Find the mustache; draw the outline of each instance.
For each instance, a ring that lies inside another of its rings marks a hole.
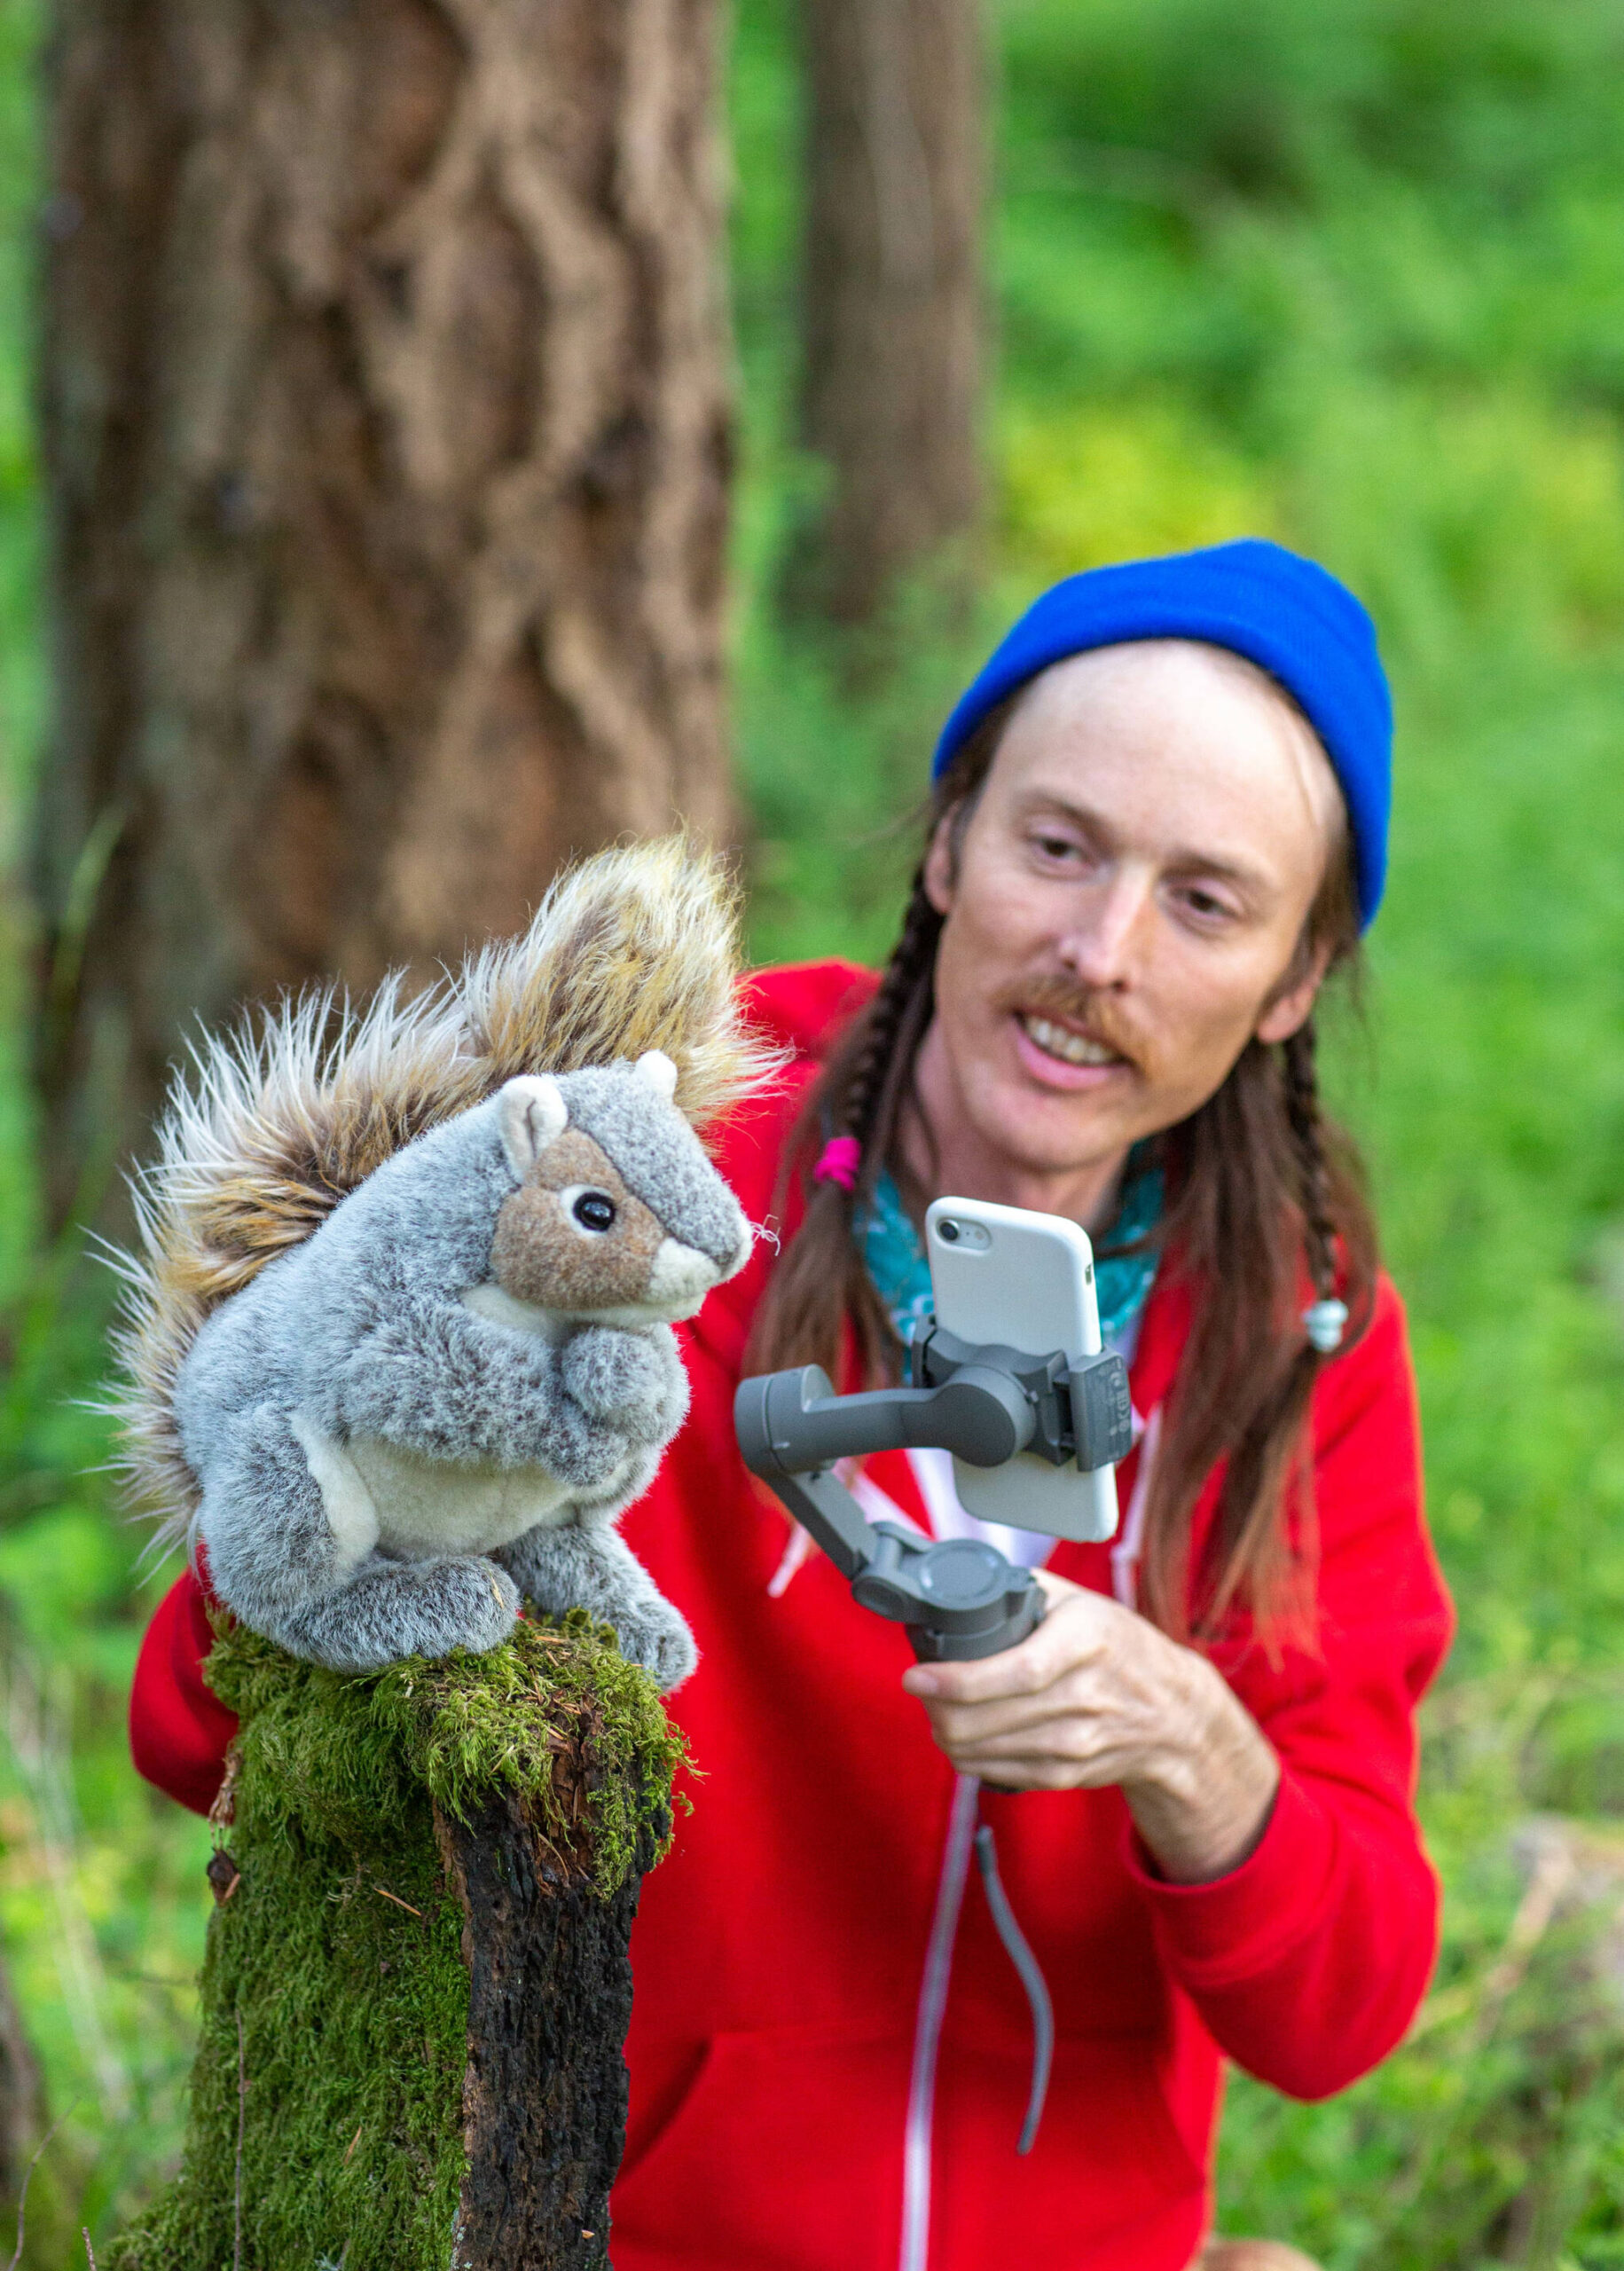
[[[1089,1038],[1137,1065],[1144,1054],[1143,1041],[1112,996],[1087,987],[1063,973],[1053,972],[1022,980],[1011,980],[994,994],[994,1005],[1000,1012],[1045,1015],[1082,1027]]]

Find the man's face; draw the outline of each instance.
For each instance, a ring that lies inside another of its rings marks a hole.
[[[1011,719],[954,856],[944,828],[927,859],[926,886],[945,919],[939,952],[930,1085],[978,1148],[1028,1175],[1075,1173],[1186,1117],[1218,1088],[1251,1036],[1283,1040],[1307,1016],[1321,972],[1316,969],[1281,991],[1339,828],[1339,792],[1322,749],[1288,705],[1235,658],[1186,641],[1152,641],[1104,649],[1056,664],[1035,680]]]

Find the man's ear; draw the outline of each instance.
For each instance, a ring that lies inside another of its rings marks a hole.
[[[1285,1041],[1303,1025],[1311,1013],[1328,970],[1331,950],[1329,942],[1314,950],[1307,971],[1270,999],[1255,1029],[1255,1038],[1267,1045]]]
[[[505,1152],[514,1174],[522,1183],[530,1174],[541,1152],[561,1135],[568,1122],[567,1107],[557,1080],[551,1076],[518,1076],[507,1081],[498,1094],[498,1123]]]
[[[957,857],[954,838],[955,811],[944,813],[936,825],[922,866],[922,881],[927,898],[938,915],[945,916],[950,912],[956,879]]]

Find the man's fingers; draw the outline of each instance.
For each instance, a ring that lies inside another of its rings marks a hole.
[[[1129,1765],[1131,1744],[1119,1724],[1108,1717],[1078,1713],[994,1729],[983,1727],[961,1736],[937,1721],[936,1736],[942,1748],[970,1772],[976,1760],[1013,1756],[1066,1758],[1075,1763],[1102,1763],[1117,1771]]]
[[[907,1691],[920,1697],[969,1705],[1040,1692],[1054,1678],[1050,1647],[1043,1626],[1024,1642],[992,1657],[965,1662],[941,1662],[912,1666],[904,1675],[903,1685]]]
[[[969,1746],[944,1744],[945,1752],[956,1771],[995,1784],[1050,1788],[1107,1787],[1120,1782],[1128,1761],[1120,1745],[1111,1741],[1058,1741],[1054,1745],[1034,1741],[1030,1730],[1024,1734]]]
[[[914,1665],[904,1676],[903,1685],[912,1694],[960,1704],[973,1704],[1041,1693],[1065,1673],[1101,1654],[1107,1646],[1110,1621],[1125,1613],[1103,1598],[1069,1586],[1042,1623],[1023,1643],[992,1656],[970,1662]]]
[[[930,1699],[926,1706],[938,1740],[960,1748],[991,1741],[1022,1737],[1043,1726],[1100,1717],[1109,1707],[1105,1701],[1090,1693],[1091,1684],[1086,1672],[1080,1676],[1069,1672],[1062,1680],[1035,1693],[997,1697],[984,1702],[962,1703],[944,1699]]]
[[[1019,1755],[971,1763],[953,1759],[956,1771],[973,1775],[992,1788],[1014,1790],[1056,1790],[1095,1786],[1095,1780],[1088,1771],[1068,1760]]]

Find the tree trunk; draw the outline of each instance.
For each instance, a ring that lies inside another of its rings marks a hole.
[[[524,1803],[506,1793],[488,1801],[470,1826],[437,1812],[436,1829],[466,1919],[465,1948],[471,1977],[463,2102],[468,2163],[459,2206],[453,2257],[459,2271],[557,2271],[603,2263],[609,2228],[609,2193],[624,2149],[628,2080],[622,2050],[632,2010],[629,1940],[649,1853],[646,1846],[615,1898],[605,1902],[584,1868],[574,1867],[540,1843]]]
[[[566,856],[685,818],[707,833],[726,827],[720,610],[729,440],[716,131],[718,0],[56,0],[45,365],[59,699],[40,826],[45,944],[41,1047],[59,1208],[90,1157],[138,1136],[186,1026],[251,998],[327,975],[362,993],[393,963],[424,976],[480,935],[514,930]]]
[[[806,598],[839,625],[873,624],[903,574],[921,568],[974,532],[981,496],[978,429],[983,321],[981,259],[984,154],[982,34],[977,0],[804,0],[809,91],[804,282],[804,433],[809,446],[828,462],[830,484],[820,524],[793,578]]]
[[[323,2263],[373,2271],[606,2271],[610,2260],[609,2196],[623,2149],[628,2086],[623,2051],[633,1993],[629,1945],[642,1878],[670,1842],[673,1775],[683,1753],[648,1676],[621,1659],[612,1639],[577,1611],[561,1627],[531,1617],[499,1648],[342,1679],[294,1660],[237,1626],[216,1645],[206,1675],[241,1723],[213,1821],[222,1837],[208,1868],[214,1896],[184,2151],[175,2179],[100,2253],[104,2271],[312,2271]]]

